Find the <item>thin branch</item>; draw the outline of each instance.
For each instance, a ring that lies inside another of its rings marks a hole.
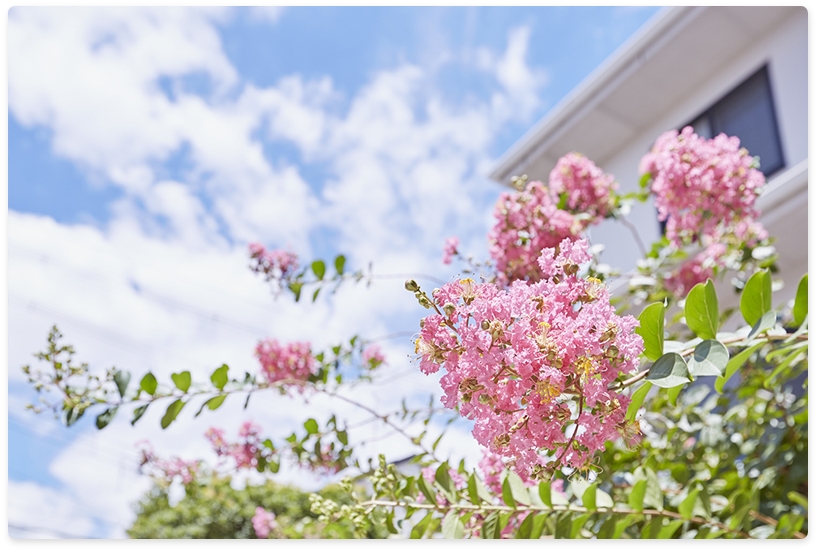
[[[521,505],[514,507],[503,505],[475,505],[462,503],[441,505],[436,503],[432,504],[425,502],[420,503],[406,500],[395,501],[374,499],[358,503],[362,506],[398,507],[444,511],[484,511],[517,512],[533,511],[540,512],[562,512],[616,514],[628,515],[637,514],[652,516],[660,516],[682,520],[696,524],[714,526],[727,532],[740,535],[746,538],[752,538],[749,534],[740,530],[734,529],[720,522],[699,517],[687,518],[676,512],[663,510],[647,509],[640,511],[629,509],[614,509],[600,507],[594,510],[574,505],[531,506]]]

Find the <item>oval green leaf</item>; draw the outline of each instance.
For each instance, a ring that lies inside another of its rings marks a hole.
[[[710,339],[702,342],[697,345],[694,350],[693,355],[688,362],[688,368],[691,375],[698,376],[722,376],[729,361],[729,353],[725,345],[718,341]]]
[[[326,270],[325,263],[321,260],[315,260],[311,266],[313,272],[318,280],[322,280],[325,274]]]
[[[338,275],[343,275],[346,259],[344,255],[338,255],[334,261],[335,268]]]
[[[217,389],[222,390],[228,381],[228,372],[229,368],[225,363],[213,372],[210,378],[212,383]]]
[[[763,270],[753,274],[747,282],[742,292],[740,303],[740,308],[742,315],[747,323],[752,326],[756,324],[763,314],[771,310],[772,306],[771,293],[772,295],[772,287],[771,276],[769,270]]]
[[[800,281],[796,294],[795,301],[793,308],[793,314],[795,325],[800,326],[806,317],[808,312],[808,274],[805,274]]]
[[[631,400],[626,413],[626,419],[630,421],[634,420],[638,411],[653,384],[649,382],[646,382],[636,390],[631,396]]]
[[[659,387],[666,388],[671,388],[685,383],[690,380],[688,369],[686,364],[682,356],[676,353],[669,353],[664,355],[652,365],[646,378],[646,380]]]
[[[140,384],[140,388],[150,395],[154,395],[157,389],[157,381],[154,375],[150,372],[142,377]]]
[[[187,392],[190,386],[191,382],[191,375],[189,371],[183,371],[185,372],[171,374],[171,377],[176,387],[183,392]]]
[[[96,421],[96,426],[98,429],[102,429],[106,426],[112,421],[115,416],[117,411],[117,406],[109,409],[97,416]]]
[[[706,283],[700,283],[693,287],[686,297],[684,311],[687,325],[697,336],[703,339],[715,339],[718,330],[719,319],[718,301],[713,281],[708,279]]]
[[[663,353],[664,343],[664,321],[665,307],[663,303],[657,302],[646,307],[639,316],[639,325],[634,331],[643,338],[644,346],[644,355],[650,360],[655,361],[661,357]]]
[[[181,399],[178,399],[169,405],[164,416],[161,421],[161,425],[162,429],[165,429],[174,421],[185,404]]]
[[[114,381],[117,387],[120,396],[124,398],[127,387],[131,378],[131,373],[124,371],[117,371],[114,375]]]

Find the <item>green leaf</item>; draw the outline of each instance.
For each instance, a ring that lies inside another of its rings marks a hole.
[[[765,388],[772,388],[772,383],[777,376],[784,371],[802,354],[807,354],[807,350],[799,347],[784,359],[769,376],[765,379],[764,384]]]
[[[345,446],[349,445],[348,444],[348,435],[346,431],[342,430],[343,431],[337,431],[336,434],[338,441]]]
[[[133,413],[134,415],[132,420],[131,423],[133,425],[143,416],[149,405],[150,404],[146,404],[136,408]]]
[[[102,429],[106,426],[111,422],[115,416],[117,412],[117,407],[113,407],[108,409],[96,417],[96,425],[98,429]]]
[[[484,539],[500,539],[501,529],[498,513],[496,511],[489,514],[485,519],[481,528],[481,537]]]
[[[664,341],[664,323],[665,307],[663,303],[657,302],[646,307],[639,316],[639,325],[634,331],[643,338],[644,346],[644,355],[653,362],[663,355]]]
[[[303,425],[306,430],[308,434],[312,435],[319,432],[319,426],[316,420],[310,417]]]
[[[656,536],[656,539],[667,539],[671,538],[674,534],[684,522],[683,520],[673,520],[675,521],[670,521],[667,525],[663,526]]]
[[[699,489],[692,489],[678,507],[679,512],[683,518],[688,519],[692,518],[693,509],[699,494]]]
[[[321,290],[321,287],[318,287],[314,292],[312,298],[312,302],[316,302],[318,296]]]
[[[435,505],[437,504],[436,497],[436,493],[433,488],[429,484],[421,474],[417,479],[417,483],[418,487],[430,504]]]
[[[185,403],[182,399],[178,399],[170,404],[167,409],[166,412],[161,421],[161,425],[162,429],[165,429],[174,421],[185,404]]]
[[[626,413],[626,419],[630,421],[634,420],[649,391],[652,387],[652,383],[646,382],[636,390],[631,396],[631,400]]]
[[[83,415],[85,410],[78,407],[74,407],[66,410],[65,411],[64,423],[68,426],[71,426],[79,420]]]
[[[667,389],[667,397],[668,401],[671,406],[675,406],[679,395],[685,385],[678,385],[678,386]]]
[[[765,344],[765,341],[760,341],[742,351],[738,354],[731,358],[727,365],[723,376],[717,379],[714,385],[715,390],[719,393],[723,393],[723,388],[725,384],[732,376],[750,357],[754,353],[762,346]]]
[[[303,284],[299,282],[294,282],[287,285],[290,290],[294,295],[296,303],[299,301]]]
[[[551,486],[550,481],[544,481],[539,484],[538,490],[541,501],[542,500],[543,504],[550,508],[554,506],[552,505],[551,492]]]
[[[613,509],[614,503],[612,497],[607,493],[603,490],[597,489],[595,498],[597,508],[609,509]]]
[[[643,500],[644,505],[660,510],[663,510],[663,498],[657,475],[653,469],[649,468],[637,467],[634,475],[636,480],[646,480],[646,485]]]
[[[772,306],[771,293],[772,295],[772,285],[771,276],[769,270],[762,270],[754,274],[746,283],[741,295],[740,304],[740,308],[742,315],[747,323],[753,327],[763,314],[771,310]]]
[[[315,260],[311,266],[313,272],[318,280],[322,280],[325,274],[326,270],[325,263],[321,260]]]
[[[453,503],[458,501],[455,485],[450,476],[448,462],[443,462],[437,469],[435,475],[435,479],[442,489],[447,499]]]
[[[588,510],[592,512],[596,511],[597,506],[596,503],[596,492],[597,488],[596,484],[592,484],[586,488],[582,495],[582,503]]]
[[[659,387],[666,388],[671,388],[688,382],[690,378],[687,366],[682,356],[677,353],[669,353],[663,355],[660,359],[653,364],[649,370],[646,380]]]
[[[787,497],[790,501],[799,505],[806,511],[808,511],[808,501],[806,497],[794,491],[787,492]]]
[[[178,374],[176,373],[172,374],[171,377],[176,387],[183,392],[187,392],[190,386],[191,382],[191,375],[189,371],[184,371]]]
[[[533,525],[533,521],[536,514],[535,512],[530,512],[532,513],[528,514],[520,525],[519,528],[515,534],[515,539],[529,539]]]
[[[515,471],[509,471],[506,479],[509,483],[512,495],[516,502],[529,506],[532,504],[531,497],[520,476]]]
[[[646,489],[647,481],[646,479],[641,479],[636,482],[633,487],[628,498],[628,503],[631,509],[640,512],[644,509],[644,498]]]
[[[718,341],[713,339],[703,341],[696,346],[694,350],[693,355],[688,362],[688,368],[691,374],[695,376],[722,376],[729,361],[729,353],[725,345]]]
[[[445,539],[462,539],[465,532],[465,528],[457,513],[451,510],[443,519],[442,528],[442,534]]]
[[[227,395],[226,394],[222,394],[211,398],[202,404],[202,405],[194,417],[198,417],[206,406],[209,410],[214,411],[220,407],[225,400]]]
[[[545,527],[545,523],[549,515],[543,513],[541,514],[532,513],[533,519],[531,532],[530,539],[540,539]]]
[[[648,172],[643,174],[640,178],[639,183],[640,189],[646,189],[648,186],[652,178],[651,173]]]
[[[117,371],[114,375],[114,381],[117,387],[120,397],[124,398],[129,382],[131,378],[131,373],[124,371]]]
[[[414,526],[411,532],[410,537],[412,539],[420,539],[424,535],[429,524],[433,516],[433,512],[430,512]]]
[[[794,319],[794,323],[796,326],[800,326],[806,318],[808,311],[808,274],[805,274],[800,281],[796,294],[794,305],[792,310]]]
[[[225,363],[223,365],[215,370],[212,374],[210,378],[211,382],[217,389],[222,390],[225,386],[228,381],[228,375],[227,375],[229,368]]]
[[[343,275],[346,259],[344,255],[338,255],[335,259],[334,263],[336,271],[338,275]]]
[[[504,503],[510,507],[516,508],[517,504],[512,493],[510,483],[507,477],[502,484],[502,498]]]
[[[389,533],[394,534],[398,534],[398,530],[394,527],[394,511],[390,509],[386,513],[386,526]]]
[[[708,279],[706,283],[700,283],[693,287],[686,297],[684,311],[687,325],[697,336],[703,339],[715,339],[718,330],[719,320],[718,301],[713,281]]]
[[[157,381],[154,375],[150,372],[142,377],[140,384],[140,388],[150,395],[154,395],[157,389]]]
[[[753,339],[758,335],[774,326],[777,318],[776,313],[771,310],[764,313],[757,321],[751,330],[746,340],[749,341]]]

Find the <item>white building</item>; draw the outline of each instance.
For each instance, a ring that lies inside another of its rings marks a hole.
[[[807,10],[802,7],[686,7],[663,9],[528,132],[497,163],[489,176],[507,185],[513,175],[529,174],[529,179],[546,181],[558,158],[572,151],[583,153],[618,180],[621,192],[638,190],[638,162],[662,132],[692,124],[700,135],[737,134],[752,155],[758,155],[769,184],[756,204],[762,213],[761,221],[775,238],[785,290],[773,296],[776,304],[794,296],[799,279],[807,270],[807,84]],[[629,230],[616,222],[606,221],[592,230],[592,241],[606,245],[603,261],[628,270],[641,255]],[[647,245],[660,237],[660,227],[652,203],[637,205],[628,217]]]

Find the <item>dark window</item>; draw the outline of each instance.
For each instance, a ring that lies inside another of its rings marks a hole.
[[[760,157],[760,169],[766,177],[785,166],[776,119],[767,66],[765,65],[691,122],[683,126],[693,126],[697,134],[703,137],[710,138],[721,133],[739,138],[742,146],[752,155]]]

